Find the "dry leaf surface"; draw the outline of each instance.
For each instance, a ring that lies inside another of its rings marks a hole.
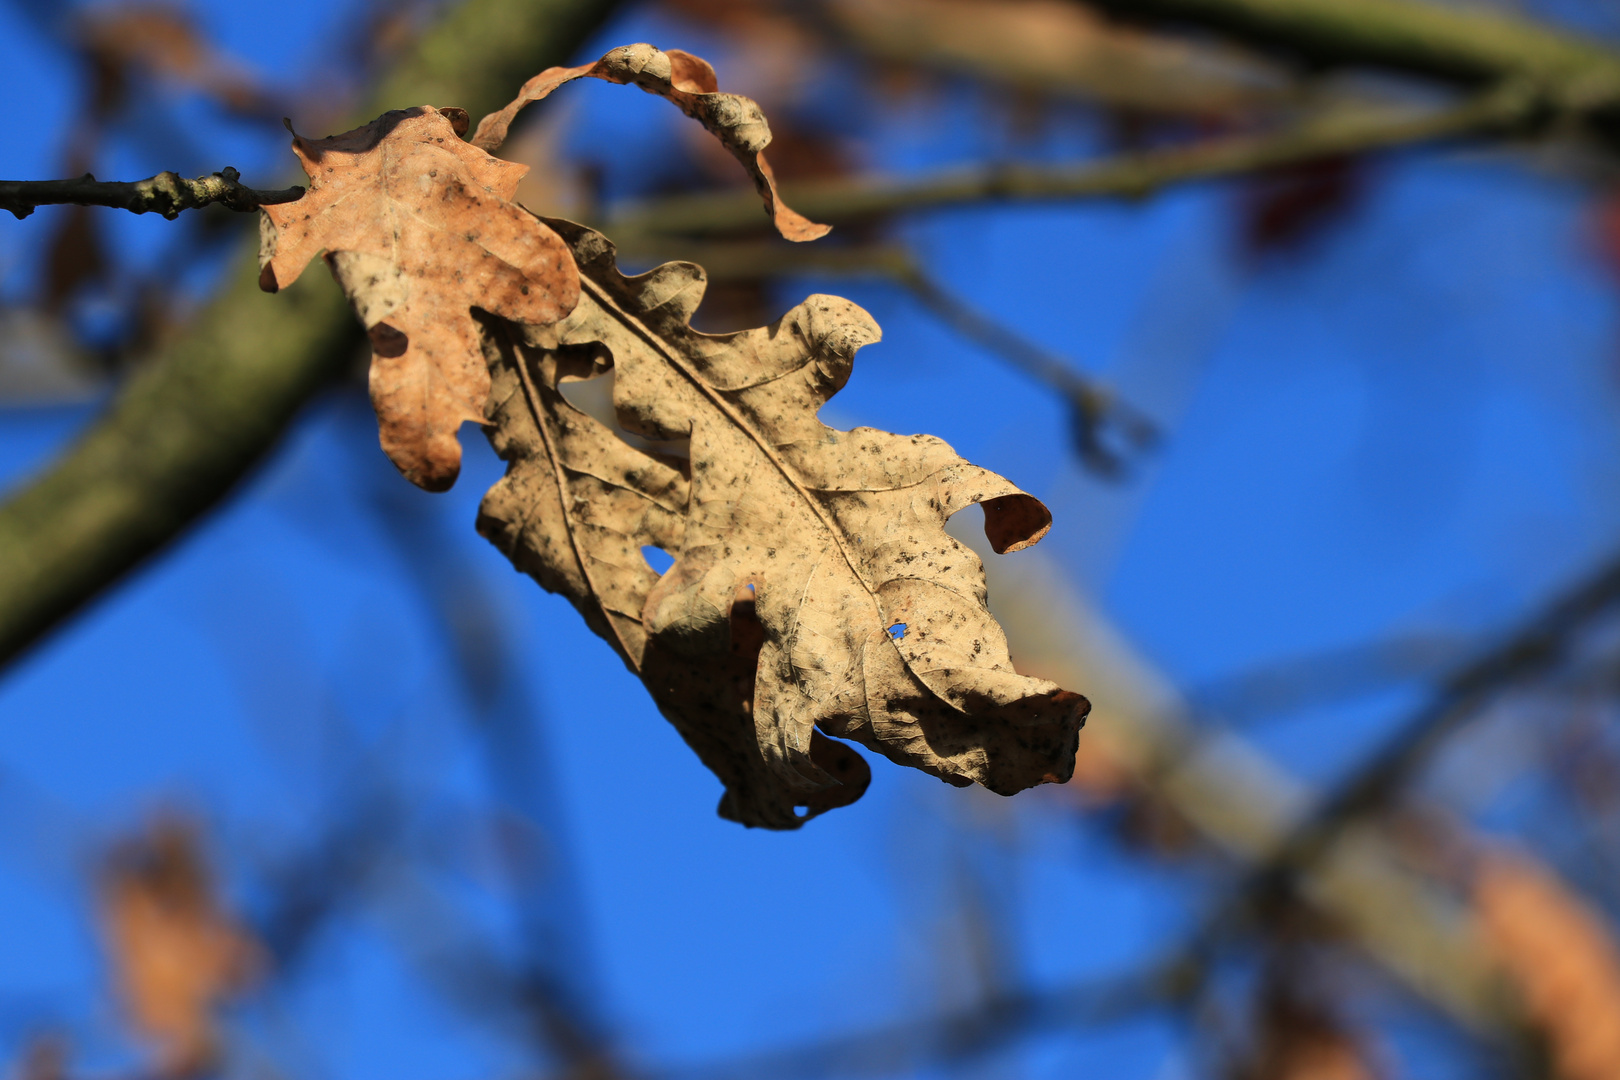
[[[964,461],[936,437],[828,428],[815,413],[848,379],[855,350],[879,336],[866,312],[842,298],[814,295],[770,327],[722,335],[700,334],[687,324],[705,288],[700,266],[672,262],[636,278],[620,275],[606,237],[570,222],[547,220],[570,244],[583,276],[581,301],[569,317],[551,326],[512,327],[490,321],[493,442],[511,469],[483,502],[479,529],[546,588],[565,594],[645,682],[661,709],[727,787],[721,813],[750,825],[785,828],[861,795],[869,774],[856,754],[825,736],[844,737],[955,784],[978,782],[1002,794],[1069,777],[1087,704],[1081,696],[1013,671],[1002,631],[987,611],[983,569],[976,555],[944,533],[945,519],[973,502],[983,505],[987,535],[997,553],[1017,550],[1039,540],[1051,523],[1045,506],[1004,479]],[[563,380],[596,375],[612,365],[617,419],[632,433],[653,440],[690,439],[688,462],[637,449],[570,404],[558,389]],[[676,556],[662,576],[642,558],[645,545]]]
[[[743,823],[783,829],[859,797],[870,779],[866,763],[835,735],[957,784],[980,783],[1004,795],[1071,775],[1086,699],[1013,670],[1003,634],[987,611],[983,565],[942,530],[945,519],[968,504],[981,503],[992,548],[1003,553],[1035,543],[1051,524],[1047,508],[1000,477],[966,463],[938,438],[828,429],[815,413],[847,380],[855,350],[879,335],[867,313],[838,297],[814,296],[771,327],[711,337],[688,325],[705,287],[702,268],[677,262],[632,279],[619,274],[607,239],[571,222],[538,218],[512,201],[525,167],[491,157],[518,110],[575,77],[635,83],[697,117],[750,171],[783,235],[807,240],[826,232],[782,205],[760,152],[771,136],[757,105],[717,91],[713,70],[696,56],[639,45],[614,50],[594,65],[543,72],[466,144],[464,112],[421,107],[392,113],[346,134],[293,145],[313,183],[303,200],[266,210],[261,284],[271,291],[293,280],[320,250],[368,329],[374,346],[371,386],[386,451],[409,479],[430,490],[448,487],[459,469],[458,425],[484,421],[510,472],[485,498],[479,528],[546,588],[565,594],[644,681],[661,709],[727,787],[720,812]],[[611,369],[619,423],[643,439],[687,441],[689,459],[638,448],[567,402],[558,386]],[[660,547],[676,560],[662,576],[642,556],[642,547]]]

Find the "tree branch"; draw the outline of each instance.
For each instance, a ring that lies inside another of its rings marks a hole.
[[[1511,79],[1528,80],[1561,107],[1578,113],[1614,110],[1620,103],[1620,54],[1585,40],[1557,32],[1531,20],[1470,8],[1407,0],[1090,0],[1091,5],[1130,19],[1150,18],[1190,23],[1266,47],[1285,49],[1315,62],[1377,65],[1465,83],[1488,83]]]
[[[35,181],[0,181],[0,210],[8,210],[19,220],[28,216],[40,205],[69,204],[101,206],[141,213],[156,212],[173,221],[184,210],[198,209],[217,202],[234,211],[253,211],[262,206],[296,201],[305,192],[301,185],[268,192],[242,186],[238,170],[228,167],[219,172],[188,180],[169,170],[138,182],[101,182],[88,173],[79,179]]]
[[[792,203],[812,219],[842,225],[897,213],[984,202],[1050,201],[1083,198],[1140,198],[1172,184],[1214,180],[1323,159],[1489,134],[1502,135],[1528,130],[1544,116],[1545,102],[1530,85],[1520,82],[1501,86],[1451,108],[1414,115],[1409,110],[1367,109],[1320,116],[1283,132],[1216,139],[1189,146],[1135,153],[1084,165],[1059,167],[1001,166],[905,180],[855,179],[791,185]],[[604,227],[609,234],[708,236],[758,231],[767,227],[753,194],[717,193],[669,198],[634,206],[612,217]]]
[[[0,506],[0,661],[9,660],[176,535],[216,503],[271,448],[304,403],[344,368],[361,340],[360,328],[333,284],[312,280],[271,299],[257,289],[257,250],[243,252],[229,275],[230,287],[203,312],[186,336],[132,375],[104,416],[43,473]],[[496,109],[524,79],[548,65],[564,63],[614,7],[613,0],[469,0],[452,10],[382,84],[358,114],[366,119],[405,103],[457,103],[476,113]]]

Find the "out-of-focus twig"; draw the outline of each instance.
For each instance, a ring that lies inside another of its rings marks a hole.
[[[0,181],[0,210],[11,211],[19,220],[30,215],[39,205],[75,204],[123,209],[138,214],[156,212],[171,220],[185,210],[198,209],[216,203],[236,211],[253,211],[262,206],[296,201],[305,191],[300,185],[278,190],[258,190],[241,185],[238,170],[229,167],[206,176],[188,180],[169,170],[145,180],[133,182],[97,181],[89,174],[73,180]]]
[[[797,274],[829,274],[882,278],[899,284],[947,327],[1056,392],[1070,409],[1076,449],[1084,462],[1105,477],[1117,477],[1127,471],[1136,458],[1156,445],[1159,433],[1154,422],[1103,384],[1080,373],[1071,364],[949,292],[923,270],[914,255],[897,245],[809,246],[744,240],[696,245],[630,233],[616,238],[618,248],[631,256],[666,255],[689,259],[703,266],[710,281],[755,280]]]
[[[825,0],[824,17],[862,51],[887,67],[914,66],[970,75],[1026,93],[1085,99],[1145,113],[1177,116],[1226,117],[1280,98],[1288,85],[1283,72],[1235,49],[1152,34],[1119,24],[1072,0]]]
[[[374,495],[380,514],[412,580],[441,623],[462,677],[462,689],[473,715],[489,792],[501,815],[529,827],[527,834],[508,834],[498,846],[502,873],[520,933],[518,944],[485,958],[484,992],[503,991],[509,1007],[523,1018],[526,1036],[558,1061],[563,1075],[578,1080],[608,1080],[625,1075],[595,1002],[591,1001],[577,931],[582,913],[559,805],[554,799],[552,779],[545,775],[535,718],[536,706],[514,676],[519,667],[512,643],[504,638],[497,605],[475,569],[445,532],[446,517],[390,474]],[[465,986],[481,981],[465,971]]]
[[[1420,633],[1284,658],[1190,689],[1189,696],[1200,713],[1211,715],[1228,725],[1240,727],[1307,707],[1354,699],[1407,683],[1436,678],[1477,651],[1477,644],[1470,637]]]
[[[1157,443],[1159,433],[1155,424],[1104,386],[1076,372],[1071,365],[947,292],[912,260],[896,268],[894,277],[925,307],[948,326],[1057,392],[1069,405],[1076,450],[1087,464],[1106,477],[1122,474],[1131,460]]]
[[[831,1076],[910,1076],[929,1065],[947,1061],[958,1065],[1034,1033],[1105,1025],[1178,1000],[1186,985],[1180,965],[1150,966],[1144,972],[1077,983],[1055,989],[993,997],[970,1007],[914,1021],[903,1021],[817,1042],[746,1057],[660,1072],[658,1080],[784,1080]]]
[[[1501,692],[1548,671],[1562,659],[1573,636],[1620,604],[1620,559],[1614,559],[1563,594],[1507,639],[1445,678],[1429,703],[1397,728],[1396,733],[1266,859],[1258,877],[1288,872],[1315,859],[1333,839],[1360,819],[1388,804],[1446,742]]]
[[[1240,887],[1211,913],[1199,935],[1208,949],[1277,899],[1295,893],[1310,899],[1323,896],[1324,881],[1334,890],[1333,880],[1344,873],[1347,853],[1370,867],[1381,857],[1382,839],[1368,818],[1401,792],[1436,750],[1502,692],[1550,669],[1563,657],[1572,637],[1620,603],[1620,559],[1615,559],[1564,594],[1516,633],[1445,680],[1432,702],[1404,723],[1376,754],[1312,812],[1293,815],[1294,823],[1273,831],[1251,852],[1251,865]],[[1366,930],[1385,937],[1407,937],[1408,947],[1421,953],[1436,944],[1423,934],[1413,934],[1415,909],[1399,900],[1399,889],[1381,896],[1376,890],[1366,893],[1365,904],[1339,917],[1367,919]]]
[[[1541,117],[1544,102],[1531,85],[1513,82],[1486,92],[1454,107],[1418,113],[1384,108],[1352,109],[1317,117],[1280,132],[1218,138],[1188,146],[1128,154],[1092,163],[1065,167],[999,166],[910,179],[880,180],[867,177],[790,185],[794,205],[816,220],[839,225],[901,213],[980,202],[1051,201],[1101,197],[1138,198],[1175,184],[1219,179],[1327,158],[1367,153],[1467,137],[1510,134],[1530,129]],[[764,226],[756,201],[728,193],[673,197],[635,205],[616,214],[604,225],[608,234],[711,236],[761,230]]]

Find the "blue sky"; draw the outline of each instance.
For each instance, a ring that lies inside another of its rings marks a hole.
[[[1122,854],[1100,826],[1044,793],[1003,802],[876,761],[869,795],[791,835],[747,831],[714,816],[719,789],[616,659],[563,602],[516,575],[470,528],[477,501],[500,467],[473,432],[463,479],[444,497],[412,491],[381,457],[364,397],[354,388],[319,401],[228,505],[4,675],[0,698],[0,1058],[43,1028],[68,1031],[84,1064],[106,1069],[132,1060],[108,993],[84,876],[100,846],[164,804],[205,817],[220,866],[244,910],[266,903],[271,871],[297,856],[332,816],[372,801],[405,803],[410,843],[455,849],[430,880],[374,886],[314,944],[285,1001],[245,1005],[232,1035],[300,1076],[473,1078],[517,1071],[510,1043],[422,987],[411,957],[435,902],[454,902],[495,943],[517,935],[489,856],[478,856],[500,807],[473,728],[520,715],[523,810],[543,827],[553,875],[543,906],[548,942],[631,1061],[691,1064],[933,1012],[971,987],[960,915],[962,871],[1004,889],[1001,958],[1013,984],[1051,985],[1128,968],[1171,940],[1194,913],[1183,872]],[[782,309],[812,290],[851,295],[885,328],[823,417],[836,425],[930,432],[1049,502],[1057,523],[1042,548],[1178,684],[1193,690],[1265,664],[1417,633],[1484,642],[1609,552],[1620,537],[1615,374],[1620,345],[1615,286],[1593,254],[1589,191],[1503,154],[1403,154],[1375,165],[1367,198],[1299,254],[1249,265],[1235,255],[1232,193],[1210,186],[1128,204],[966,208],[907,219],[898,229],[939,280],[1027,336],[1110,381],[1163,422],[1165,442],[1124,484],[1097,480],[1069,452],[1064,413],[1052,395],[938,324],[896,288],[864,280],[806,280],[783,292]],[[979,94],[958,88],[858,122],[872,167],[895,172],[1012,153],[1061,161],[1096,149],[1095,132],[1078,123],[1020,142]],[[73,68],[9,6],[0,5],[0,74],[21,123],[0,147],[0,176],[53,176],[76,92]],[[1331,783],[1417,696],[1398,684],[1271,719],[1248,733],[1312,783]],[[354,4],[287,1],[194,7],[220,43],[278,84],[310,71],[308,50],[355,16]],[[1157,1019],[1038,1041],[1004,1063],[1009,1075],[1178,1075],[1173,1025]],[[653,98],[591,83],[561,91],[579,98],[570,146],[601,158],[626,138],[653,146],[683,119]],[[17,483],[94,415],[94,403],[0,410],[0,474]],[[199,144],[224,149],[251,180],[289,167],[283,132],[248,132],[183,99],[173,109]],[[15,302],[53,217],[0,222],[0,294]],[[710,47],[630,8],[587,52],[646,38],[666,47]],[[152,159],[136,136],[117,147],[97,175],[130,179],[179,164]],[[110,224],[137,262],[162,245],[169,222],[124,217]],[[499,631],[458,640],[446,631],[470,611]],[[385,762],[391,790],[364,790],[367,762]]]

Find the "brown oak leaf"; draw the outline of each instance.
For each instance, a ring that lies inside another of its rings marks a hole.
[[[526,168],[490,157],[518,110],[575,77],[631,82],[671,100],[713,132],[749,169],[779,230],[794,240],[826,232],[782,205],[760,152],[771,136],[756,104],[718,91],[712,68],[688,54],[640,45],[616,49],[594,65],[543,72],[465,144],[465,113],[422,107],[388,114],[355,132],[293,145],[313,182],[303,200],[266,209],[261,285],[274,292],[321,250],[373,338],[372,392],[387,452],[409,479],[432,490],[449,486],[459,467],[458,425],[487,420],[492,441],[511,467],[482,504],[479,529],[546,588],[565,594],[642,679],[662,711],[727,787],[720,812],[743,823],[782,829],[860,797],[871,773],[846,738],[957,785],[977,782],[1004,795],[1071,776],[1086,700],[1012,668],[1004,635],[988,612],[982,563],[943,531],[945,519],[971,503],[983,506],[986,533],[998,554],[1034,544],[1051,525],[1047,508],[1000,477],[965,462],[938,438],[826,428],[815,413],[847,381],[855,350],[879,336],[867,313],[839,297],[813,296],[771,327],[725,335],[702,335],[688,324],[705,287],[702,268],[675,262],[633,279],[619,273],[607,238],[570,222],[534,216],[511,200]],[[566,402],[559,384],[613,370],[618,421],[639,438],[687,441],[689,459],[637,447]],[[661,575],[642,556],[643,547],[662,547],[675,563]]]
[[[816,412],[848,380],[855,351],[880,335],[869,315],[846,299],[814,295],[769,327],[716,336],[688,325],[706,284],[701,266],[672,262],[638,277],[622,276],[607,238],[567,221],[545,219],[569,243],[582,274],[581,302],[565,320],[541,327],[484,320],[493,381],[490,438],[510,469],[481,505],[479,529],[545,588],[565,595],[643,680],[663,713],[727,787],[720,813],[746,824],[785,829],[861,795],[870,775],[857,753],[827,736],[849,739],[957,785],[978,782],[1002,794],[1069,778],[1088,703],[1078,695],[1013,671],[1003,633],[988,611],[982,563],[944,531],[945,519],[973,502],[983,506],[986,535],[998,554],[1033,545],[1051,525],[1048,509],[1001,477],[967,463],[937,437],[828,428]],[[611,367],[616,418],[629,433],[652,440],[689,439],[689,461],[639,449],[569,403],[558,388],[566,380],[597,376]],[[650,545],[674,555],[674,565],[659,575],[641,554]]]
[[[370,386],[384,451],[407,478],[430,491],[448,489],[459,472],[461,452],[456,432],[464,421],[481,422],[490,384],[470,310],[472,306],[520,323],[549,323],[567,314],[578,300],[578,276],[565,247],[551,230],[511,199],[527,167],[498,159],[463,141],[465,112],[421,107],[387,113],[361,128],[320,140],[293,138],[293,148],[312,183],[299,201],[264,207],[261,286],[271,293],[295,280],[313,256],[324,249],[326,260],[368,330],[373,346]]]

